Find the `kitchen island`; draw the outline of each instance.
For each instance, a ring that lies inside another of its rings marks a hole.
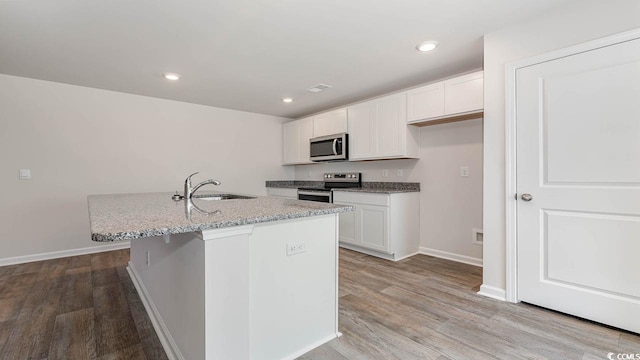
[[[217,200],[196,199],[173,201],[170,193],[146,193],[142,194],[95,195],[88,197],[92,239],[96,241],[131,240],[131,257],[128,270],[169,358],[176,359],[292,359],[338,336],[338,261],[338,213],[354,210],[349,206],[264,197]]]

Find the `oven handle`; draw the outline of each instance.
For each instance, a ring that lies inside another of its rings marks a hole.
[[[338,155],[337,148],[337,144],[338,140],[337,138],[333,140],[333,144],[332,146],[334,154],[334,155]]]
[[[298,196],[301,195],[320,196],[328,198],[330,203],[332,202],[332,192],[318,191],[310,191],[298,190]]]

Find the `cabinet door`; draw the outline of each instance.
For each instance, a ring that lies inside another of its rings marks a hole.
[[[339,218],[339,241],[342,242],[351,244],[360,245],[360,241],[357,239],[356,232],[356,220],[358,211],[358,207],[356,205],[356,209],[354,212],[350,212],[340,213]],[[345,205],[353,205],[351,204],[342,204]]]
[[[374,131],[373,132],[374,142],[374,155],[378,157],[399,156],[403,154],[404,145],[403,136],[406,136],[406,94],[402,93],[381,98],[375,101]]]
[[[478,111],[483,109],[483,71],[473,73],[444,81],[445,91],[445,111],[446,115],[467,112]]]
[[[298,163],[312,163],[310,159],[310,140],[313,136],[313,117],[302,119],[297,121],[298,123]]]
[[[389,223],[388,214],[388,207],[368,205],[359,205],[359,210],[356,216],[359,216],[359,227],[358,225],[360,244],[358,245],[368,248],[381,251],[388,252],[389,248],[388,235],[388,227]]]
[[[316,115],[314,118],[314,137],[329,135],[347,132],[347,108]]]
[[[292,164],[298,162],[298,125],[296,121],[283,124],[283,164]]]
[[[372,108],[370,102],[365,102],[367,103],[358,104],[348,108],[348,112],[349,154],[349,158],[354,160],[359,159],[365,159],[373,157],[372,144]]]
[[[407,91],[407,121],[415,121],[430,118],[443,116],[445,113],[445,97],[444,82],[438,82]]]

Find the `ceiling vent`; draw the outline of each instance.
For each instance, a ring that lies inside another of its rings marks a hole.
[[[324,84],[318,84],[306,90],[309,92],[316,93],[317,93],[321,92],[332,87],[332,86]]]

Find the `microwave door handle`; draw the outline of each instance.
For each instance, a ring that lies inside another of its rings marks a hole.
[[[337,148],[337,144],[338,140],[337,138],[333,140],[333,144],[332,146],[334,154],[334,155],[338,155]]]

